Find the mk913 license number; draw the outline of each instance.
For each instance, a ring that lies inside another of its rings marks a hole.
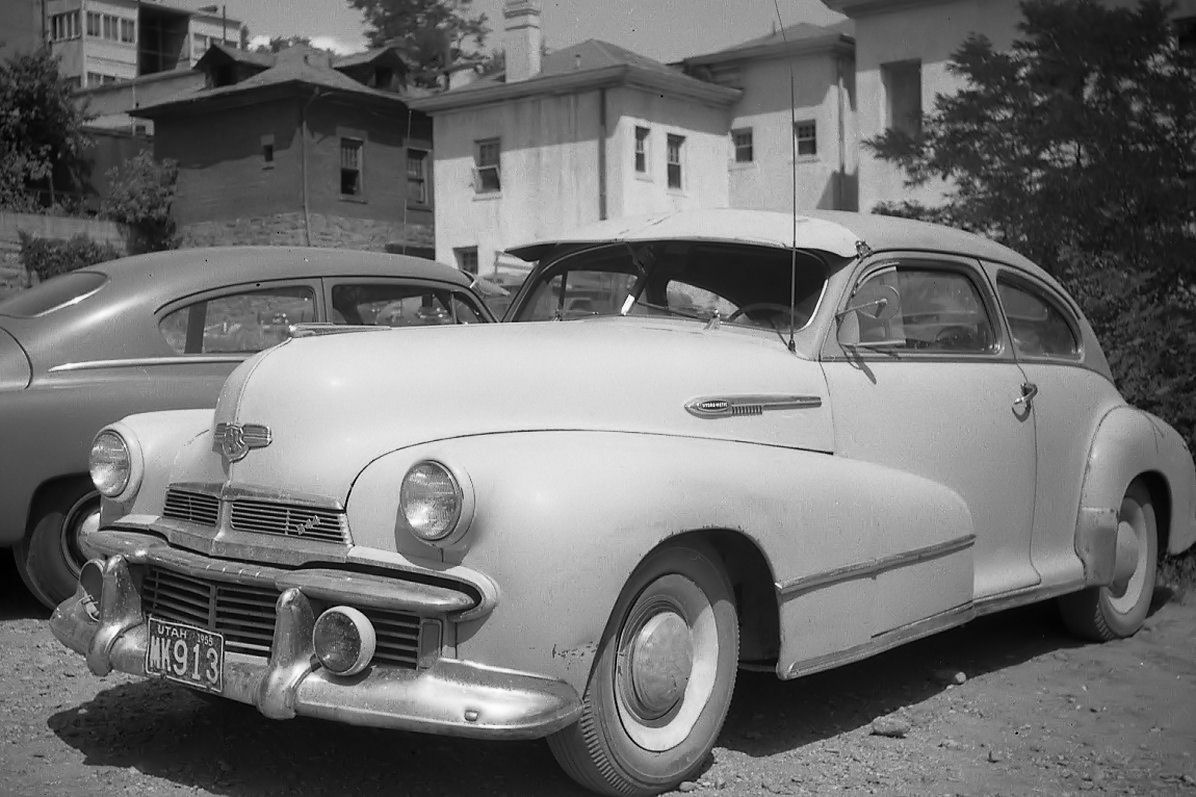
[[[147,675],[156,675],[212,692],[222,692],[224,653],[223,634],[187,625],[166,621],[150,616],[147,621],[148,639],[145,666]]]

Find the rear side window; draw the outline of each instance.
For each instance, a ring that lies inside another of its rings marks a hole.
[[[289,325],[316,320],[314,290],[305,286],[287,286],[212,297],[173,311],[163,317],[159,325],[163,337],[177,354],[221,353],[253,353],[281,342],[287,338]]]
[[[463,295],[451,290],[418,285],[386,284],[340,284],[332,287],[330,321],[340,324],[388,326],[392,327],[479,323],[485,320],[479,309]]]
[[[33,317],[45,315],[61,308],[73,305],[87,298],[98,291],[109,279],[102,273],[91,271],[75,271],[52,278],[28,290],[16,294],[0,302],[0,314],[16,317]]]
[[[1058,358],[1074,360],[1080,356],[1080,343],[1074,328],[1062,311],[1052,302],[1030,286],[998,279],[998,292],[1009,324],[1016,354],[1020,356]]]

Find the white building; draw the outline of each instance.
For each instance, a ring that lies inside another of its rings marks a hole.
[[[672,209],[727,206],[729,202],[727,167],[731,110],[741,91],[696,79],[660,63],[604,42],[591,40],[541,57],[539,0],[507,0],[506,78],[489,78],[410,104],[433,116],[436,257],[472,272],[492,273],[498,253],[507,247],[601,219]]]

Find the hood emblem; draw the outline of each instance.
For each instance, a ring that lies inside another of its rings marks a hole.
[[[709,397],[695,399],[685,404],[685,409],[696,417],[710,419],[728,417],[760,415],[769,410],[803,409],[820,407],[822,402],[820,396],[782,395],[745,395],[743,396]]]
[[[272,443],[272,433],[268,426],[257,424],[218,423],[213,434],[213,451],[220,453],[225,460],[231,463],[243,459],[251,449],[264,448]]]

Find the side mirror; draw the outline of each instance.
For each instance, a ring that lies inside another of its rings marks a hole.
[[[873,330],[876,325],[885,325],[886,334],[888,322],[897,316],[900,308],[900,296],[898,291],[890,285],[884,285],[874,281],[866,284],[853,296],[848,306],[836,315],[837,327],[837,338],[841,346],[858,346],[862,341],[862,326]],[[882,340],[889,335],[881,335]]]

